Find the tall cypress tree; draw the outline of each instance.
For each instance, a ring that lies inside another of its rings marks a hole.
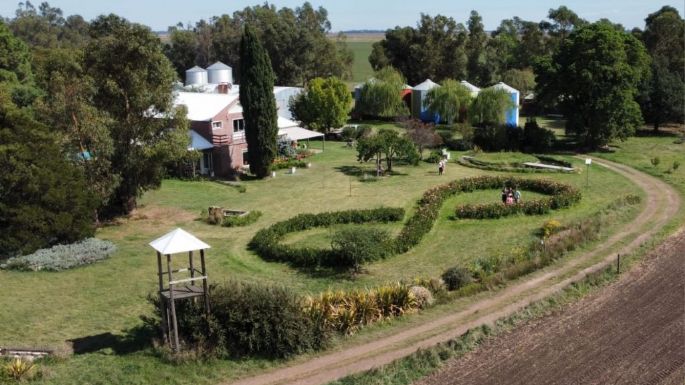
[[[245,124],[245,131],[248,148],[248,157],[251,173],[260,178],[265,178],[269,173],[271,165],[277,154],[277,110],[273,93],[274,81],[274,75],[269,57],[251,26],[246,26],[241,40],[240,55],[240,102],[243,108],[243,116]]]

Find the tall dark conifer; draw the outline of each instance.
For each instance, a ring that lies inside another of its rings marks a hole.
[[[273,93],[274,81],[274,75],[269,57],[251,26],[246,26],[242,37],[240,51],[240,71],[241,75],[240,94],[240,102],[243,108],[243,115],[245,123],[245,130],[248,147],[248,158],[251,172],[259,178],[266,177],[269,173],[271,165],[277,154],[277,111]]]

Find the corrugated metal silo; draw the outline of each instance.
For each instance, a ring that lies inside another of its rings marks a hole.
[[[412,108],[412,117],[416,119],[420,119],[424,121],[434,121],[437,117],[432,116],[424,105],[424,101],[427,94],[430,90],[436,87],[440,87],[440,85],[428,79],[412,88],[412,94],[411,100]]]
[[[193,85],[203,85],[207,84],[207,71],[199,66],[196,66],[186,70],[186,75],[185,84],[186,86]]]
[[[505,120],[507,125],[515,126],[519,126],[519,112],[520,96],[520,92],[512,87],[502,82],[500,82],[492,86],[492,88],[505,90],[510,95],[512,103],[514,106],[507,111]]]
[[[232,72],[232,68],[229,66],[219,61],[218,61],[207,68],[208,78],[208,83],[213,84],[217,84],[226,83],[231,84],[233,83]]]

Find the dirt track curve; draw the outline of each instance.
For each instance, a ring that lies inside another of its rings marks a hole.
[[[661,246],[640,266],[632,270],[617,283],[576,303],[559,313],[529,323],[488,343],[473,353],[449,363],[446,367],[414,385],[458,385],[502,384],[513,385],[536,384],[684,384],[685,377],[685,231],[681,231],[679,235],[668,240]]]
[[[471,328],[487,323],[491,323],[559,290],[614,261],[616,255],[611,250],[620,245],[618,253],[626,254],[636,249],[660,230],[677,212],[681,204],[679,196],[675,190],[664,182],[626,166],[596,158],[595,163],[625,176],[646,192],[646,200],[644,209],[633,222],[626,225],[596,249],[565,262],[557,267],[532,274],[525,280],[512,284],[489,298],[478,302],[456,313],[446,315],[420,325],[409,327],[389,336],[373,341],[326,354],[303,363],[273,370],[264,374],[222,384],[245,385],[268,385],[285,384],[314,385],[323,384],[348,375],[378,367],[410,354],[421,348],[426,348],[459,336]],[[593,264],[598,258],[602,260]]]

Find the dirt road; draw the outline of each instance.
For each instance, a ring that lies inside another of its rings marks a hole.
[[[439,384],[444,385],[508,384],[685,384],[685,231],[678,236],[669,240],[655,252],[638,268],[632,270],[617,283],[576,303],[560,313],[534,321],[492,341],[471,354],[449,363],[444,369],[415,385]]]
[[[461,335],[469,329],[487,323],[491,323],[559,290],[614,261],[615,254],[609,252],[620,244],[619,253],[626,254],[635,250],[662,228],[676,214],[681,203],[679,195],[672,187],[657,179],[626,166],[603,160],[596,160],[596,163],[613,170],[625,176],[646,192],[646,205],[637,218],[594,250],[567,261],[554,268],[532,274],[524,280],[512,284],[490,298],[474,304],[455,313],[440,317],[418,326],[410,327],[390,336],[339,351],[329,353],[303,363],[274,370],[264,374],[232,382],[238,385],[261,385],[284,384],[318,385],[355,373],[383,365],[410,354],[421,348],[426,348]]]

